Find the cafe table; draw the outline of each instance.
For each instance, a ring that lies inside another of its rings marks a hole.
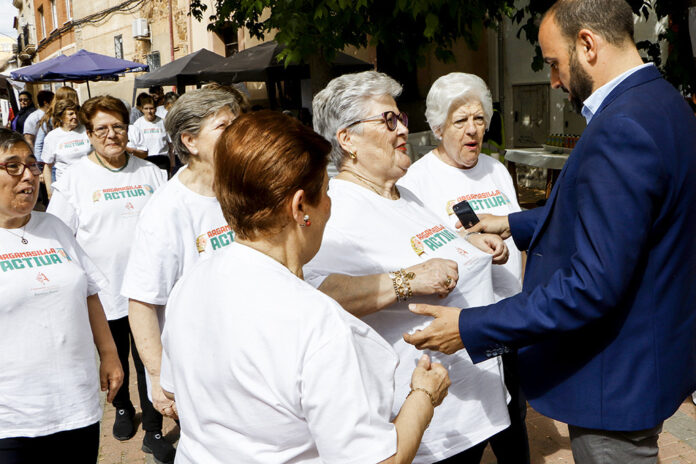
[[[545,198],[549,197],[552,187],[569,156],[569,149],[556,148],[552,147],[540,147],[538,148],[514,148],[506,150],[504,158],[507,162],[508,167],[516,192],[518,192],[517,175],[517,165],[520,164],[547,169],[547,177],[545,191]],[[562,151],[562,153],[554,153],[551,151]]]

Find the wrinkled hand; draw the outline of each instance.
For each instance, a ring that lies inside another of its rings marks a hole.
[[[431,295],[435,294],[441,297],[447,296],[456,286],[458,279],[458,266],[455,261],[441,258],[432,258],[420,264],[405,269],[406,272],[413,272],[415,275],[414,279],[409,282],[414,295]]]
[[[427,354],[423,354],[419,360],[417,366],[414,370],[412,375],[411,384],[411,389],[422,388],[431,394],[436,406],[439,406],[447,395],[449,387],[451,383],[447,370],[442,364],[438,363],[431,364],[430,358]]]
[[[473,245],[486,253],[493,255],[493,264],[505,264],[509,257],[509,251],[503,239],[499,235],[489,234],[485,234],[474,234],[468,235],[466,239]]]
[[[107,392],[107,402],[112,403],[114,398],[122,384],[124,379],[124,373],[119,359],[116,353],[109,353],[101,355],[100,364],[100,383],[101,391]]]
[[[165,395],[163,390],[160,385],[159,376],[150,376],[152,391],[151,390],[152,398],[152,403],[155,409],[160,412],[164,416],[177,420],[178,418],[178,411],[176,407],[175,401],[168,399]]]
[[[508,216],[498,216],[487,214],[478,214],[480,222],[465,231],[469,232],[481,232],[499,235],[503,239],[508,239],[511,235]],[[462,228],[462,224],[459,220],[454,226],[458,229]]]
[[[422,315],[431,316],[435,318],[427,327],[412,334],[404,333],[403,337],[406,342],[413,345],[420,350],[428,349],[438,351],[447,354],[452,354],[464,348],[459,332],[459,317],[461,310],[460,308],[437,306],[422,304],[410,304],[409,308],[411,312]]]

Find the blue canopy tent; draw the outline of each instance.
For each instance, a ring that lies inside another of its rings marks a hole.
[[[44,73],[53,66],[67,59],[67,56],[63,55],[59,55],[55,57],[42,62],[15,70],[10,73],[12,79],[24,82],[34,82],[41,81]]]
[[[59,57],[19,70],[17,79],[27,82],[68,81],[87,81],[87,88],[90,95],[89,81],[96,81],[116,78],[120,74],[130,72],[149,71],[149,66],[144,64],[112,57],[91,52],[82,49],[72,55]],[[29,80],[29,74],[20,72],[43,64],[38,73],[34,73],[35,79]],[[24,79],[19,77],[23,74],[27,74]],[[16,77],[14,71],[11,76]]]

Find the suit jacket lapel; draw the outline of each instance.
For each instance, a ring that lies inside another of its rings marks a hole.
[[[626,91],[636,86],[662,77],[658,69],[654,65],[640,70],[630,75],[615,88],[604,100],[591,120],[590,124],[597,120],[597,116],[616,99]],[[581,156],[581,152],[574,152],[567,160],[560,174],[549,198],[545,206],[546,210],[540,219],[529,245],[530,250],[535,243],[545,227],[550,217],[564,177],[570,162],[572,156]]]

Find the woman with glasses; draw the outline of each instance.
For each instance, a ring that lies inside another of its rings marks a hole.
[[[402,339],[402,335],[427,325],[430,319],[410,312],[407,305],[411,302],[448,302],[449,306],[467,307],[482,302],[495,302],[491,274],[492,263],[506,261],[508,251],[499,237],[481,234],[461,238],[455,230],[429,211],[413,193],[396,185],[412,163],[406,152],[407,116],[399,111],[394,98],[400,94],[401,86],[388,76],[373,71],[339,76],[315,96],[313,103],[315,129],[332,143],[331,157],[340,172],[328,185],[333,206],[319,253],[303,268],[306,280],[337,301],[349,312],[361,318],[391,343],[401,360],[395,374],[396,398],[406,398],[413,361],[421,354]],[[452,383],[449,392],[425,433],[414,462],[426,464],[437,462],[479,463],[480,455],[475,447],[510,424],[506,404],[508,397],[502,378],[502,366],[497,356],[475,366],[464,350],[452,355],[433,354],[433,359],[448,368]]]
[[[483,80],[476,75],[456,72],[440,77],[433,83],[426,100],[426,118],[440,144],[410,167],[408,173],[397,183],[413,192],[445,224],[453,228],[458,221],[452,206],[465,199],[477,214],[506,215],[520,210],[511,176],[503,164],[487,155],[481,155],[484,135],[490,124],[493,113],[491,93]],[[529,462],[529,454],[524,417],[526,413],[526,401],[520,395],[515,352],[503,355],[505,371],[505,383],[513,399],[510,404],[511,427],[489,440],[499,463],[520,463]],[[511,237],[505,241],[509,251],[508,263],[493,268],[493,285],[496,296],[502,299],[521,292],[522,266],[521,254]]]
[[[76,241],[68,227],[50,214],[32,211],[38,195],[40,169],[28,144],[21,134],[0,128],[0,286],[0,399],[0,463],[67,462],[85,464],[93,464],[97,461],[99,441],[99,422],[102,415],[99,390],[107,391],[107,401],[111,402],[122,383],[123,374],[114,343],[97,292],[109,283]],[[99,368],[95,362],[95,344],[101,361]]]
[[[31,93],[27,91],[21,91],[18,96],[18,101],[20,110],[15,118],[11,121],[11,128],[19,133],[23,133],[24,129],[24,123],[29,116],[36,110]]]
[[[166,174],[153,164],[127,153],[129,115],[126,106],[119,100],[110,96],[100,96],[87,100],[80,110],[80,117],[93,150],[85,157],[72,164],[54,184],[54,194],[47,211],[61,219],[72,231],[78,242],[108,278],[108,283],[99,293],[125,374],[124,384],[112,402],[117,412],[112,433],[117,440],[129,440],[136,432],[133,420],[136,411],[130,399],[128,385],[129,374],[128,363],[129,351],[133,345],[133,358],[138,376],[138,386],[143,413],[142,422],[144,430],[151,435],[161,434],[162,417],[152,406],[148,398],[143,366],[133,344],[128,321],[128,300],[119,294],[139,214],[154,193],[166,180]],[[174,451],[167,442],[170,454]]]

